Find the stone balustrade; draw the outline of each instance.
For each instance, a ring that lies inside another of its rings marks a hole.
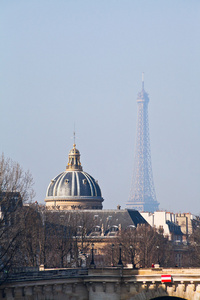
[[[6,282],[2,283],[0,287],[0,299],[11,300],[64,300],[68,299],[73,300],[99,300],[103,299],[108,300],[148,300],[164,296],[173,296],[191,300],[200,300],[200,269],[182,269],[177,268],[171,269],[143,269],[137,270],[117,268],[96,269],[56,269],[40,271],[16,273],[9,276]],[[171,275],[172,281],[165,283],[161,283],[161,275]]]

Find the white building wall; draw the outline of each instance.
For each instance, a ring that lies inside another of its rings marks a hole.
[[[167,212],[163,211],[157,211],[153,213],[143,212],[141,212],[141,214],[148,223],[153,227],[158,228],[156,229],[163,228],[164,233],[163,231],[164,236],[168,236],[170,241],[171,237],[168,225],[167,226],[166,221],[169,221],[174,222],[174,214],[172,213]]]
[[[149,212],[144,212],[140,213],[147,222],[148,222],[151,227],[154,227],[154,214]]]

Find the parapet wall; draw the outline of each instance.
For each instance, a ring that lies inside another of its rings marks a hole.
[[[9,300],[64,300],[68,299],[87,300],[111,300],[147,300],[166,295],[180,297],[184,299],[195,300],[200,300],[200,269],[181,269],[177,268],[171,269],[143,269],[137,270],[117,268],[109,268],[105,269],[69,269],[51,270],[13,274],[0,287],[0,299]],[[161,283],[161,275],[171,275],[171,282]]]

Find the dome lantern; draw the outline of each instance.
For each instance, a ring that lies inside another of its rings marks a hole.
[[[78,149],[76,149],[76,145],[74,142],[73,147],[74,148],[70,150],[68,157],[68,164],[66,168],[66,170],[82,170],[82,168],[80,160],[80,153]]]

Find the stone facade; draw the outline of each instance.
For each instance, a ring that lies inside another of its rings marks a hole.
[[[142,269],[138,270],[114,268],[108,269],[67,269],[38,272],[19,274],[11,276],[8,282],[1,285],[0,290],[0,299],[13,300],[76,300],[125,300],[148,300],[164,296],[172,296],[190,300],[200,300],[200,269]],[[163,283],[161,282],[161,275],[170,274],[173,282]]]

